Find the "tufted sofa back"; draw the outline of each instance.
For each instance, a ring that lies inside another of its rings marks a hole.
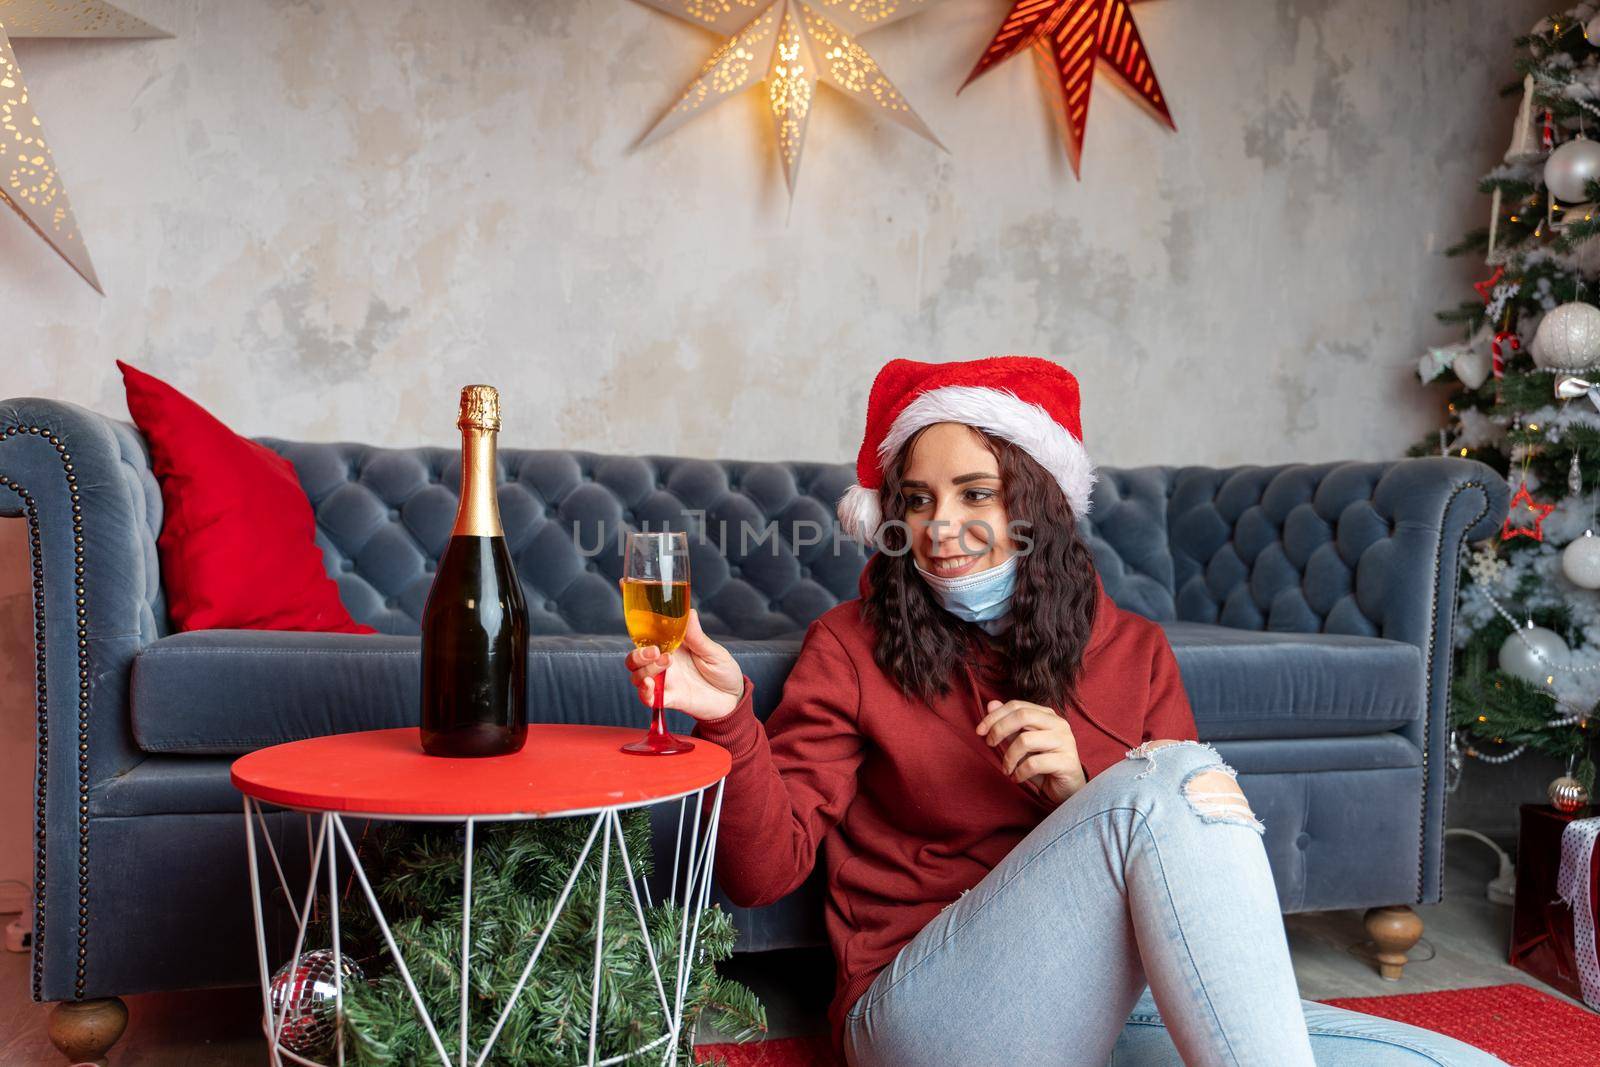
[[[624,631],[619,589],[624,531],[646,527],[690,531],[695,600],[709,633],[751,639],[797,634],[831,606],[854,597],[867,553],[839,532],[833,504],[854,479],[851,464],[725,461],[653,456],[610,456],[578,451],[501,449],[499,500],[507,538],[528,601],[532,631],[541,634],[616,634]],[[1395,464],[1344,462],[1279,466],[1099,468],[1085,534],[1108,592],[1122,607],[1155,620],[1218,623],[1240,629],[1385,635],[1383,596],[1404,487],[1391,478],[1388,500],[1377,485]],[[354,617],[387,633],[416,634],[436,563],[448,540],[458,500],[460,459],[453,448],[382,449],[359,444],[307,444],[267,438],[261,442],[292,461],[314,509],[327,565]]]
[[[1258,631],[1317,632],[1421,641],[1424,635],[1407,615],[1432,599],[1423,595],[1431,586],[1406,594],[1431,565],[1435,583],[1443,551],[1440,508],[1473,483],[1450,489],[1434,459],[1392,462],[1333,462],[1272,467],[1247,466],[1227,469],[1192,467],[1172,470],[1167,525],[1171,548],[1175,610],[1179,619]]]
[[[695,602],[709,633],[758,639],[794,633],[838,602],[853,597],[866,554],[846,539],[835,552],[833,502],[851,482],[849,467],[809,463],[755,463],[501,448],[498,455],[499,503],[507,541],[528,604],[530,628],[534,634],[624,634],[619,586],[625,530],[645,528],[689,531]],[[450,537],[460,488],[459,453],[452,448],[382,449],[356,444],[308,444],[262,439],[293,463],[314,509],[327,565],[354,617],[387,633],[416,634],[436,564]]]
[[[531,630],[537,634],[624,633],[620,595],[623,531],[642,528],[689,530],[695,599],[708,633],[754,639],[797,633],[835,604],[854,597],[866,552],[839,532],[833,505],[854,479],[851,464],[743,462],[502,448],[499,453],[499,501],[508,543],[528,604]],[[451,448],[382,449],[358,444],[309,444],[266,438],[261,442],[292,461],[313,507],[328,569],[355,618],[390,634],[416,634],[437,561],[449,539],[460,489],[459,454]],[[1126,471],[1102,468],[1087,533],[1108,592],[1126,607],[1155,618],[1173,618],[1172,562],[1164,534],[1168,476],[1162,467]]]

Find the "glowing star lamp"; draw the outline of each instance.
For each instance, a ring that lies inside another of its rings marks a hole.
[[[38,117],[33,108],[3,24],[0,24],[0,197],[98,292],[103,294],[74,215],[58,175]]]
[[[678,128],[696,115],[762,81],[766,83],[786,179],[791,197],[797,180],[816,84],[821,81],[870,109],[887,116],[935,144],[939,143],[870,55],[856,40],[856,35],[923,10],[938,0],[640,0],[637,1],[729,37],[711,56],[677,102],[647,133],[640,144],[649,144]]]
[[[4,23],[10,38],[168,38],[172,35],[102,0],[0,0],[0,22]]]
[[[100,0],[0,0],[0,200],[8,205],[99,293],[103,292],[27,88],[10,42],[10,37],[106,37],[145,38],[171,35]]]

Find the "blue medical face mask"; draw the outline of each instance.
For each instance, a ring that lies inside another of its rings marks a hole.
[[[1010,623],[1010,609],[1015,586],[1018,557],[1012,553],[999,565],[955,578],[948,578],[931,573],[914,563],[918,572],[932,589],[944,608],[965,621],[976,623],[991,634],[1002,632]]]

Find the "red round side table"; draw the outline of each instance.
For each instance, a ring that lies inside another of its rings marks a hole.
[[[343,982],[336,875],[341,847],[443,1067],[484,1063],[536,965],[550,932],[598,838],[602,905],[596,924],[588,1064],[614,1064],[666,1045],[663,1062],[670,1058],[681,1032],[683,1005],[702,913],[708,907],[723,784],[732,762],[725,748],[699,738],[691,753],[648,759],[620,752],[621,745],[639,735],[636,728],[530,723],[526,746],[514,755],[473,759],[438,758],[423,754],[415,727],[334,735],[277,745],[245,755],[232,764],[231,782],[242,792],[266,1035],[274,1067],[287,1062],[323,1066],[281,1045],[288,998],[274,1017],[256,834],[258,824],[272,867],[299,924],[291,960],[300,959],[319,876],[327,878],[336,1021],[343,1015]],[[591,816],[593,825],[552,914],[482,1049],[469,1049],[466,1027],[474,828],[477,823]],[[345,818],[464,822],[460,1043],[453,1057],[427,1011],[346,828]],[[604,900],[613,842],[621,859],[666,1022],[664,1034],[628,1054],[597,1061],[601,948],[605,922]],[[636,877],[623,837],[619,811],[678,800],[678,834],[674,852],[670,901],[685,908],[674,969],[666,977],[645,926],[644,906],[651,906],[649,886]],[[263,804],[303,812],[318,819],[307,887],[298,909],[263,816]],[[344,1064],[343,1024],[335,1026],[335,1063]],[[715,789],[709,813],[702,817],[704,796]]]

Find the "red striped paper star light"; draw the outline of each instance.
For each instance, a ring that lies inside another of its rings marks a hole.
[[[962,88],[989,70],[1031,47],[1057,93],[1057,110],[1074,174],[1078,175],[1096,65],[1104,65],[1152,115],[1172,129],[1176,128],[1154,71],[1152,61],[1133,18],[1130,4],[1138,0],[1016,0]]]

